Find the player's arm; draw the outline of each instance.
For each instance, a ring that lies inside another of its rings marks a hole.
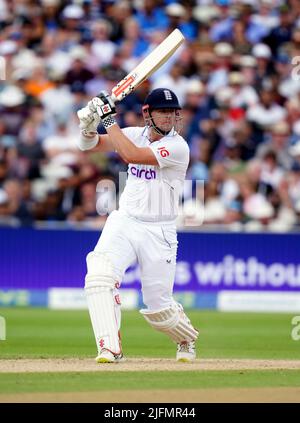
[[[138,147],[124,134],[115,120],[114,117],[116,113],[115,105],[111,98],[107,93],[103,91],[96,97],[92,100],[92,102],[107,132],[110,141],[113,145],[115,150],[125,162],[130,163],[153,165],[159,165],[155,155],[149,147],[143,147],[145,148]]]
[[[78,146],[82,151],[105,152],[117,151],[118,153],[125,162],[145,164],[157,164],[155,157],[150,148],[138,148],[125,136],[117,124],[113,125],[111,131],[108,127],[108,134],[103,134],[99,135],[96,131],[101,119],[96,109],[98,100],[98,97],[89,102],[87,106],[77,112],[80,123],[79,127],[81,128],[80,136],[78,140]]]
[[[92,149],[92,151],[97,152],[110,152],[115,151],[115,148],[108,135],[104,134],[100,134],[102,135],[98,135],[98,142],[96,146]]]
[[[151,165],[158,165],[157,159],[152,151],[149,147],[138,147],[133,144],[126,136],[122,131],[117,123],[116,123],[106,129],[109,138],[114,146],[115,150],[125,162],[130,163],[142,164]]]
[[[81,129],[80,136],[78,140],[78,147],[83,151],[88,150],[94,152],[109,152],[116,151],[124,161],[129,163],[150,164],[157,164],[155,157],[151,150],[148,148],[138,148],[125,136],[118,125],[113,125],[112,129],[107,131],[109,133],[98,135],[97,130],[100,120],[99,114],[86,124],[86,116],[94,116],[89,109],[84,108],[77,113],[80,120],[80,125]]]

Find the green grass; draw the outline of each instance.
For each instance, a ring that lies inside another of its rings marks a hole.
[[[210,371],[192,372],[188,370],[184,372],[111,372],[29,373],[0,373],[0,393],[51,392],[72,392],[123,389],[187,389],[237,387],[300,387],[300,370],[226,371]],[[300,343],[291,339],[292,315],[278,314],[225,313],[206,311],[189,311],[188,314],[194,324],[200,331],[197,351],[199,358],[242,358],[265,359],[300,359]],[[56,311],[44,309],[22,308],[7,308],[0,310],[0,315],[5,316],[7,327],[7,340],[0,343],[0,359],[16,358],[69,357],[94,358],[96,351],[88,311]],[[153,330],[137,311],[126,311],[122,316],[123,349],[127,357],[175,357],[175,346],[166,336]]]
[[[187,313],[194,324],[200,331],[200,336],[198,342],[198,357],[209,358],[245,358],[268,359],[300,359],[300,341],[293,341],[291,337],[292,327],[291,323],[292,315],[283,314],[226,313],[202,311],[191,311]],[[6,318],[7,332],[7,340],[0,343],[0,358],[67,357],[93,357],[95,353],[94,339],[87,311],[56,311],[44,309],[22,308],[2,308],[0,314]],[[175,346],[166,336],[152,329],[137,311],[128,311],[122,313],[122,341],[125,354],[130,357],[175,357]]]
[[[273,371],[269,370],[267,371],[204,371],[199,373],[190,371],[182,372],[117,372],[59,373],[53,373],[49,374],[45,373],[1,374],[0,381],[0,393],[54,392],[82,392],[89,391],[163,389],[186,389],[215,388],[264,387],[300,387],[300,372],[291,370]]]

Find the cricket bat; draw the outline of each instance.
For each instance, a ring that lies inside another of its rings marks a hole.
[[[112,89],[112,98],[114,102],[120,101],[133,91],[159,68],[170,58],[185,39],[183,35],[179,29],[176,29],[162,42],[134,69]]]

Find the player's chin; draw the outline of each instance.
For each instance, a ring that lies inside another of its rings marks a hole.
[[[168,124],[164,124],[160,125],[160,129],[165,132],[170,132],[173,127],[173,125],[169,123]]]

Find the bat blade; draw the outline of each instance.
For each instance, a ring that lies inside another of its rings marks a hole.
[[[159,68],[171,57],[185,39],[180,30],[175,29],[169,36],[152,51],[149,55],[145,57],[143,61],[112,89],[112,99],[115,101],[120,101],[133,91]]]

